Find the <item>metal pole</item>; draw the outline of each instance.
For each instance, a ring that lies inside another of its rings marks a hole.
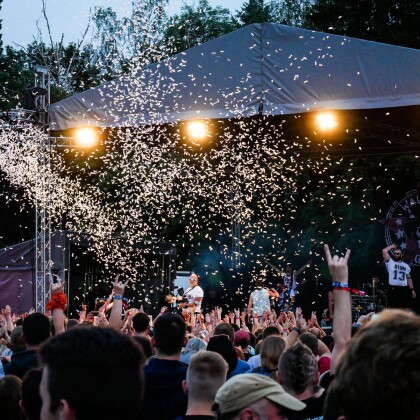
[[[50,175],[51,163],[51,148],[50,139],[47,133],[47,109],[50,99],[50,80],[48,68],[43,66],[36,66],[35,71],[35,86],[40,87],[47,90],[47,95],[43,95],[38,98],[38,120],[43,128],[44,134],[40,139],[40,146],[39,169],[37,184],[36,219],[36,228],[35,237],[36,249],[35,270],[36,274],[35,307],[37,312],[45,313],[46,309],[46,303],[50,296],[50,282],[52,277],[51,270],[52,265],[51,254],[51,224],[50,213],[51,205],[50,201],[51,183]]]

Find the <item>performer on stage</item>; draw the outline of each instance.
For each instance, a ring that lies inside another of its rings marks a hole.
[[[294,305],[297,289],[299,285],[304,283],[306,281],[298,282],[298,277],[312,262],[310,259],[307,263],[297,270],[293,270],[292,265],[290,264],[286,265],[285,273],[283,278],[283,282],[284,286],[287,290],[287,293],[290,299],[290,303],[292,306]]]
[[[305,281],[300,282],[297,280],[299,276],[312,262],[310,259],[307,263],[297,270],[293,270],[292,265],[288,263],[284,272],[278,267],[266,260],[264,261],[277,272],[281,275],[281,281],[278,285],[276,290],[278,297],[276,304],[277,311],[293,307],[295,302],[295,298],[297,291],[299,285],[304,283]]]
[[[251,294],[249,299],[248,308],[248,314],[251,315],[255,312],[260,316],[261,318],[266,310],[271,311],[270,301],[270,297],[278,297],[278,294],[274,291],[263,287],[263,279],[256,279],[256,288]]]
[[[180,307],[188,309],[192,314],[201,314],[201,306],[204,294],[203,290],[198,284],[199,279],[197,275],[193,273],[190,277],[189,282],[189,288],[184,292],[184,297],[187,301],[180,304]]]
[[[388,272],[389,294],[389,305],[393,308],[405,308],[410,307],[409,300],[410,294],[412,299],[416,299],[416,294],[410,272],[411,270],[409,265],[402,261],[402,249],[394,244],[382,249],[382,255]],[[393,250],[394,259],[392,259],[389,251]]]

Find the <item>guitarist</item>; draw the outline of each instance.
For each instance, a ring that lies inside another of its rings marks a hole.
[[[203,289],[198,285],[199,279],[197,275],[193,273],[190,277],[189,282],[189,288],[185,291],[184,296],[186,302],[181,303],[179,306],[188,310],[192,314],[201,314],[201,306],[204,295]]]

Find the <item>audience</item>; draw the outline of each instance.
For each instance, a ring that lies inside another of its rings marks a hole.
[[[120,419],[122,411],[125,420],[134,420],[138,418],[144,389],[144,376],[143,372],[144,356],[140,347],[130,338],[108,328],[86,327],[76,327],[54,337],[40,348],[39,352],[43,367],[40,394],[42,399],[41,420],[62,418],[79,420],[102,419]]]
[[[154,325],[154,334],[152,341],[156,354],[145,367],[145,395],[140,418],[145,420],[150,419],[171,420],[185,414],[187,407],[187,396],[184,394],[182,384],[186,378],[187,366],[180,361],[181,357],[181,351],[185,343],[186,325],[182,317],[176,314],[166,313],[156,318]]]
[[[210,420],[215,418],[212,408],[216,394],[219,389],[225,382],[228,369],[228,366],[223,357],[216,353],[202,350],[192,356],[188,367],[186,379],[183,382],[183,388],[185,393],[188,397],[188,405],[186,414],[182,419],[189,420]]]
[[[22,397],[22,383],[21,379],[16,376],[12,375],[8,375],[0,379],[0,418],[7,420],[23,420],[26,418],[21,410],[19,403]]]
[[[191,357],[201,350],[205,350],[207,346],[207,343],[203,340],[199,338],[190,338],[187,344],[181,353],[181,362],[186,363],[184,364],[189,364],[190,362]]]
[[[272,379],[262,375],[246,374],[238,375],[228,380],[217,392],[213,408],[216,413],[219,420],[260,419],[280,420],[288,418],[290,412],[299,411],[305,408],[304,404],[292,396],[286,393],[282,387]]]
[[[386,310],[376,319],[372,321],[355,336],[350,342],[337,369],[335,383],[331,390],[334,394],[340,412],[348,420],[387,420],[395,419],[414,420],[420,418],[420,319],[417,315],[399,310]]]
[[[4,373],[7,375],[15,375],[21,378],[31,369],[39,366],[38,356],[37,352],[40,345],[50,337],[50,323],[48,317],[40,313],[34,313],[29,315],[24,319],[22,327],[22,339],[25,344],[25,350],[14,353],[11,357],[11,361],[4,366]]]
[[[351,290],[348,286],[348,271],[349,249],[343,257],[333,256],[325,245],[325,254],[332,280],[332,290],[329,295],[329,306],[333,312],[332,323],[333,337],[327,335],[319,324],[315,312],[306,321],[300,308],[277,315],[272,311],[264,311],[261,316],[248,315],[238,309],[222,315],[222,309],[217,307],[208,314],[198,315],[195,320],[185,313],[181,316],[166,312],[165,306],[152,325],[149,316],[141,309],[127,308],[124,314],[123,295],[129,282],[114,281],[112,293],[105,304],[96,312],[87,313],[83,306],[78,320],[67,321],[65,317],[66,298],[61,280],[52,285],[49,317],[39,313],[12,315],[9,305],[0,313],[0,419],[113,419],[121,417],[125,419],[243,419],[250,418],[283,419],[387,419],[402,418],[412,420],[420,418],[420,389],[418,385],[420,354],[420,318],[415,314],[398,310],[388,310],[375,317],[370,314],[360,316],[356,323],[352,323]],[[352,330],[355,326],[358,332],[352,338]],[[50,324],[54,335],[50,338]]]
[[[28,371],[23,378],[22,383],[22,397],[20,402],[20,406],[23,412],[28,420],[39,420],[41,411],[42,403],[40,392],[40,385],[42,377],[42,368],[36,368]]]
[[[306,407],[299,415],[291,414],[288,419],[315,419],[321,417],[323,412],[324,392],[323,388],[318,387],[319,374],[318,369],[318,364],[315,356],[309,347],[297,341],[293,346],[285,350],[280,359],[278,365],[278,378],[279,382],[290,395],[305,403]]]

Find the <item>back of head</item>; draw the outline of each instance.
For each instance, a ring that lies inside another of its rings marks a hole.
[[[337,370],[336,377],[335,396],[343,414],[349,419],[392,419],[399,418],[407,420],[418,419],[420,415],[420,388],[419,384],[420,370],[420,317],[400,310],[388,310],[382,312],[378,318],[372,321],[353,338],[348,347]],[[360,404],[361,399],[364,403]]]
[[[17,420],[24,419],[24,415],[20,408],[19,404],[22,394],[22,383],[21,379],[12,375],[8,375],[0,379],[0,414],[1,418]]]
[[[147,359],[154,355],[154,352],[152,344],[149,338],[145,336],[134,336],[133,339],[139,344],[142,349],[146,359]]]
[[[177,314],[165,313],[157,318],[154,323],[154,334],[155,346],[159,353],[163,355],[170,356],[175,355],[181,352],[184,342],[186,331],[186,324],[183,318]]]
[[[314,334],[310,333],[304,333],[299,336],[299,341],[301,342],[310,348],[312,352],[316,355],[318,354],[318,340],[316,336]]]
[[[39,391],[42,375],[42,368],[36,368],[28,371],[24,376],[22,380],[22,403],[24,407],[25,413],[29,420],[39,420],[41,411],[42,403],[41,397]]]
[[[282,337],[273,335],[266,338],[263,342],[260,353],[261,357],[261,365],[265,370],[269,372],[269,376],[274,379],[276,378],[276,374],[278,367],[279,360],[285,348],[286,344],[285,340]]]
[[[318,364],[315,356],[310,349],[299,341],[297,341],[293,346],[285,350],[281,357],[278,365],[281,383],[288,392],[292,392],[299,395],[303,393],[308,387],[313,385],[317,379],[318,371]]]
[[[142,333],[146,331],[149,326],[150,322],[150,318],[147,314],[143,312],[138,312],[132,319],[132,321],[133,327],[136,333]]]
[[[49,413],[56,413],[61,405],[61,400],[66,400],[78,420],[97,418],[118,418],[121,414],[121,407],[124,407],[124,419],[135,419],[139,413],[144,385],[143,370],[144,356],[142,350],[131,338],[111,329],[105,328],[90,327],[88,328],[74,328],[54,337],[40,348],[39,353],[44,366],[41,390],[48,389],[50,403],[48,407],[42,407]],[[79,385],[82,377],[84,383],[90,385],[89,390]],[[44,406],[46,402],[42,393]]]
[[[20,326],[16,326],[11,333],[10,338],[10,346],[11,350],[15,353],[25,350],[25,345],[22,339],[22,330],[23,328],[21,324]]]
[[[225,360],[228,364],[229,368],[229,373],[233,371],[237,367],[238,361],[237,355],[232,343],[230,341],[228,337],[224,335],[216,335],[211,337],[208,343],[207,348],[208,351],[212,351],[220,354]]]
[[[229,323],[223,322],[216,326],[214,331],[214,335],[227,335],[232,343],[234,342],[234,336],[235,332],[233,328]]]
[[[186,377],[190,398],[197,402],[213,402],[218,389],[222,386],[226,379],[228,369],[228,365],[222,356],[216,352],[202,350],[198,352],[191,358]]]
[[[29,315],[25,318],[23,322],[22,331],[26,344],[30,346],[37,346],[41,344],[47,340],[50,336],[50,323],[48,318],[44,314],[40,313],[34,313]]]
[[[69,329],[79,325],[79,321],[76,319],[69,319],[67,323],[67,329]]]
[[[239,330],[235,332],[234,337],[234,342],[236,346],[240,346],[242,350],[243,349],[247,349],[250,343],[250,335],[247,331],[241,330]]]
[[[267,326],[263,331],[262,336],[263,340],[272,335],[276,335],[280,336],[281,334],[279,329],[275,326]]]
[[[190,339],[189,340],[185,348],[182,352],[184,354],[193,353],[197,352],[201,350],[205,350],[207,346],[207,343],[203,340],[199,338],[194,337]]]

